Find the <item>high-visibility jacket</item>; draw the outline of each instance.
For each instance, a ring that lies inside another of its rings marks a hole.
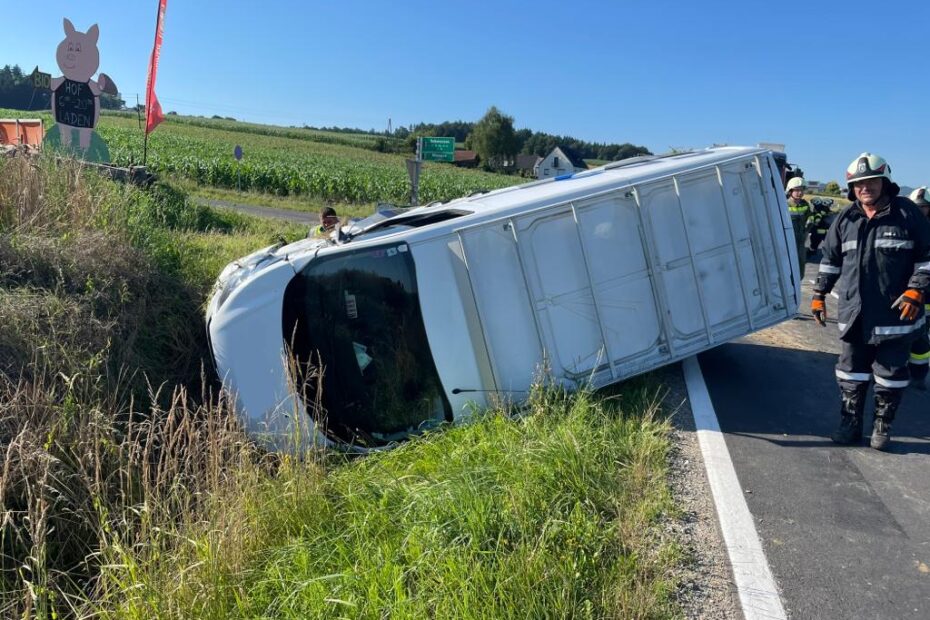
[[[799,218],[802,222],[806,222],[807,219],[811,212],[811,205],[805,200],[803,198],[796,202],[793,198],[788,198],[788,207],[789,213],[792,219]]]
[[[815,293],[828,294],[837,285],[839,300],[837,320],[842,339],[846,340],[850,329],[858,318],[869,345],[897,338],[913,336],[926,323],[923,307],[915,321],[900,319],[900,310],[890,307],[906,289],[917,289],[927,298],[930,293],[930,223],[910,200],[896,196],[869,220],[858,201],[848,206],[837,216],[829,229],[823,245],[823,255],[814,289]]]

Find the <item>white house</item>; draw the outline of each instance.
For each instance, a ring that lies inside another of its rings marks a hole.
[[[549,178],[566,174],[570,174],[581,171],[586,170],[587,166],[579,156],[566,147],[555,147],[548,155],[540,160],[534,168],[537,179]]]

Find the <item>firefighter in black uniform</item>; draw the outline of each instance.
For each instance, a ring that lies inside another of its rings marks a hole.
[[[922,333],[925,321],[924,302],[930,291],[930,223],[910,200],[898,196],[900,189],[891,179],[890,168],[884,158],[864,152],[847,169],[846,176],[849,199],[854,201],[834,219],[823,245],[823,255],[814,289],[811,310],[818,322],[824,326],[826,317],[825,297],[838,283],[839,303],[837,319],[842,347],[836,368],[836,375],[841,392],[841,422],[831,438],[837,443],[848,444],[861,440],[865,400],[870,380],[874,380],[875,415],[871,439],[871,448],[883,450],[888,446],[891,427],[904,390],[910,383],[907,364],[912,342]]]
[[[820,198],[814,197],[811,202],[811,211],[808,221],[807,226],[809,233],[809,250],[811,254],[816,253],[828,230],[829,226],[829,217],[831,213],[831,208],[833,204],[833,200],[828,198]]]
[[[928,326],[925,324],[922,336],[917,339],[912,346],[910,354],[909,365],[912,386],[920,390],[927,390],[926,379],[930,365],[930,336],[928,336]],[[916,204],[923,214],[930,219],[930,191],[925,187],[920,187],[912,192],[909,199]],[[930,303],[925,303],[925,316],[930,317]],[[925,299],[925,302],[930,302],[930,299]]]

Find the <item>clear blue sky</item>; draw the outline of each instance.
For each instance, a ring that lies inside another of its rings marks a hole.
[[[930,184],[930,1],[723,2],[650,0],[551,2],[410,0],[405,2],[288,0],[169,0],[157,91],[165,112],[227,116],[272,124],[385,128],[390,117],[394,126],[448,120],[478,120],[491,104],[514,117],[516,126],[594,141],[640,143],[655,152],[720,143],[753,145],[761,141],[785,143],[791,160],[801,165],[810,180],[840,180],[847,164],[865,149],[886,156],[899,183],[912,186]],[[112,77],[130,105],[144,92],[157,0],[0,0],[6,26],[0,38],[0,64],[18,64],[27,72],[35,66],[58,76],[54,50],[62,37],[62,17],[69,17],[79,31],[100,24],[101,69]]]

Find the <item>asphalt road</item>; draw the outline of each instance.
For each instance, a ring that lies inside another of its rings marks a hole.
[[[791,618],[844,619],[930,618],[930,393],[908,389],[894,425],[892,451],[883,454],[864,445],[848,447],[834,445],[828,437],[839,420],[839,403],[833,368],[838,348],[835,324],[820,329],[808,315],[702,354],[699,361],[729,450],[773,572],[780,587],[785,608]],[[866,433],[870,432],[872,406],[871,395],[866,410]],[[807,279],[816,275],[816,258],[807,264]],[[810,285],[806,280],[803,300],[809,301]],[[828,302],[828,309],[835,318],[835,304]]]
[[[258,217],[265,217],[299,223],[304,223],[310,225],[319,225],[319,215],[314,213],[245,204],[234,203],[229,201],[201,198],[194,198],[198,203],[215,208],[219,208],[230,209]]]

